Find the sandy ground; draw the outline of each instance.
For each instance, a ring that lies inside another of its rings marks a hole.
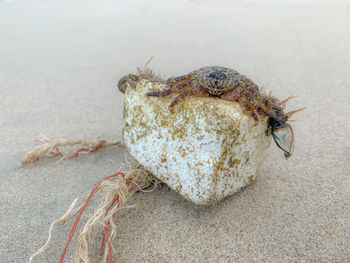
[[[297,142],[294,156],[286,161],[273,143],[256,182],[245,190],[213,206],[195,206],[164,186],[151,193],[138,193],[131,202],[136,208],[123,211],[117,219],[119,235],[115,243],[119,253],[119,262],[350,262],[350,56],[350,1],[184,1],[123,1],[99,0],[25,1],[0,1],[0,169],[0,262],[26,262],[34,251],[45,242],[50,223],[62,215],[75,197],[90,191],[94,183],[107,175],[116,172],[127,154],[124,149],[110,148],[75,160],[58,163],[48,158],[28,167],[20,167],[21,156],[32,147],[31,141],[42,134],[51,138],[69,138],[80,137],[92,140],[99,136],[108,140],[121,139],[123,95],[116,90],[116,83],[123,74],[133,72],[153,55],[152,68],[164,76],[181,74],[205,65],[221,65],[231,67],[245,74],[280,98],[293,94],[300,96],[288,104],[288,110],[308,106],[307,110],[296,115],[297,121],[293,123]],[[63,226],[56,227],[50,248],[34,262],[56,262],[66,241],[72,221]],[[70,248],[67,263],[74,249]]]

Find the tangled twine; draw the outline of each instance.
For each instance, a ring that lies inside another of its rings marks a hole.
[[[40,157],[45,155],[49,153],[50,154],[55,157],[57,156],[63,159],[70,159],[77,158],[81,152],[85,152],[89,153],[90,152],[94,152],[102,148],[115,145],[125,146],[122,141],[108,142],[104,140],[88,141],[81,139],[55,139],[51,140],[47,138],[42,139],[38,139],[33,142],[37,144],[31,151],[27,152],[21,162],[23,166],[24,165],[32,163],[37,161]],[[86,146],[66,153],[62,153],[58,147],[65,146],[74,146],[76,145],[81,145]]]
[[[116,225],[114,221],[115,217],[120,209],[127,208],[126,203],[132,196],[136,192],[144,189],[154,184],[154,190],[158,182],[153,176],[140,165],[135,164],[124,171],[120,171],[101,180],[93,187],[89,195],[86,195],[76,198],[62,217],[54,221],[50,227],[47,242],[31,256],[29,262],[33,262],[33,259],[44,252],[50,243],[52,230],[55,224],[63,224],[69,219],[77,215],[66,244],[60,256],[59,262],[63,263],[64,258],[68,247],[76,231],[80,219],[92,197],[97,192],[104,193],[101,203],[94,211],[85,224],[77,238],[75,254],[73,263],[90,263],[91,259],[89,255],[89,246],[92,242],[92,234],[96,228],[100,227],[102,230],[102,236],[101,253],[103,256],[101,263],[113,263],[117,253],[112,244],[117,234]],[[42,156],[48,153],[54,156],[59,156],[65,159],[77,158],[80,152],[94,152],[101,148],[113,145],[123,145],[121,141],[108,143],[104,140],[97,140],[93,142],[80,139],[75,139],[67,140],[59,139],[51,140],[47,139],[35,140],[39,145],[25,155],[22,161],[23,165],[37,161]],[[87,146],[68,153],[63,153],[59,150],[58,146],[73,146],[77,144]],[[77,202],[84,200],[83,204],[77,206]]]

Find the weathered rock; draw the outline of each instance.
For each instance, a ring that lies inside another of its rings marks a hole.
[[[123,135],[124,141],[131,155],[149,171],[187,199],[197,204],[213,204],[225,197],[237,192],[243,187],[253,182],[264,159],[272,138],[265,134],[267,127],[267,119],[263,120],[256,126],[251,118],[244,113],[239,103],[228,101],[213,97],[206,98],[193,96],[189,96],[183,101],[176,105],[173,113],[169,111],[168,106],[176,94],[163,98],[145,96],[146,91],[155,91],[164,89],[165,85],[141,79],[135,87],[130,86],[125,90]]]

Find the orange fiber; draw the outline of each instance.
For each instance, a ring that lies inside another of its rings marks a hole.
[[[100,181],[93,187],[91,192],[89,196],[85,202],[78,215],[77,216],[72,228],[67,242],[66,245],[63,250],[60,257],[59,263],[63,263],[64,258],[68,247],[73,237],[78,225],[80,218],[88,204],[94,194],[98,189],[103,181],[116,176],[121,175],[124,179],[125,177],[124,173],[123,173],[119,171],[115,174],[106,177]],[[109,256],[110,262],[108,263],[113,263],[111,260],[111,251],[110,244],[108,244],[109,248]],[[106,228],[105,230],[107,241],[108,243],[108,229],[106,234]]]

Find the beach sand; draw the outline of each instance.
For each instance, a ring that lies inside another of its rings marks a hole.
[[[350,256],[350,55],[350,1],[184,1],[99,1],[95,0],[83,1],[24,1],[0,1],[0,170],[0,262],[26,262],[34,251],[45,243],[51,222],[63,215],[75,197],[88,193],[97,181],[117,171],[127,155],[124,148],[113,147],[72,160],[57,163],[56,159],[43,158],[38,163],[22,168],[19,161],[32,146],[31,141],[41,135],[51,138],[76,138],[117,140],[121,138],[123,95],[116,89],[116,83],[123,74],[134,72],[137,66],[143,66],[152,55],[151,69],[165,77],[182,74],[206,65],[221,65],[236,69],[279,98],[285,98],[292,94],[298,96],[287,104],[287,110],[294,110],[307,105],[307,109],[295,115],[296,122],[291,123],[297,136],[294,155],[287,161],[273,143],[255,184],[213,206],[196,206],[164,186],[150,193],[137,193],[130,202],[136,208],[124,209],[116,219],[119,233],[115,243],[118,253],[118,262],[350,262]],[[33,262],[56,262],[66,242],[73,220],[55,228],[49,249]],[[93,255],[98,256],[99,238],[97,236]],[[75,248],[71,246],[66,257],[67,263]],[[97,203],[91,203],[90,213]]]

